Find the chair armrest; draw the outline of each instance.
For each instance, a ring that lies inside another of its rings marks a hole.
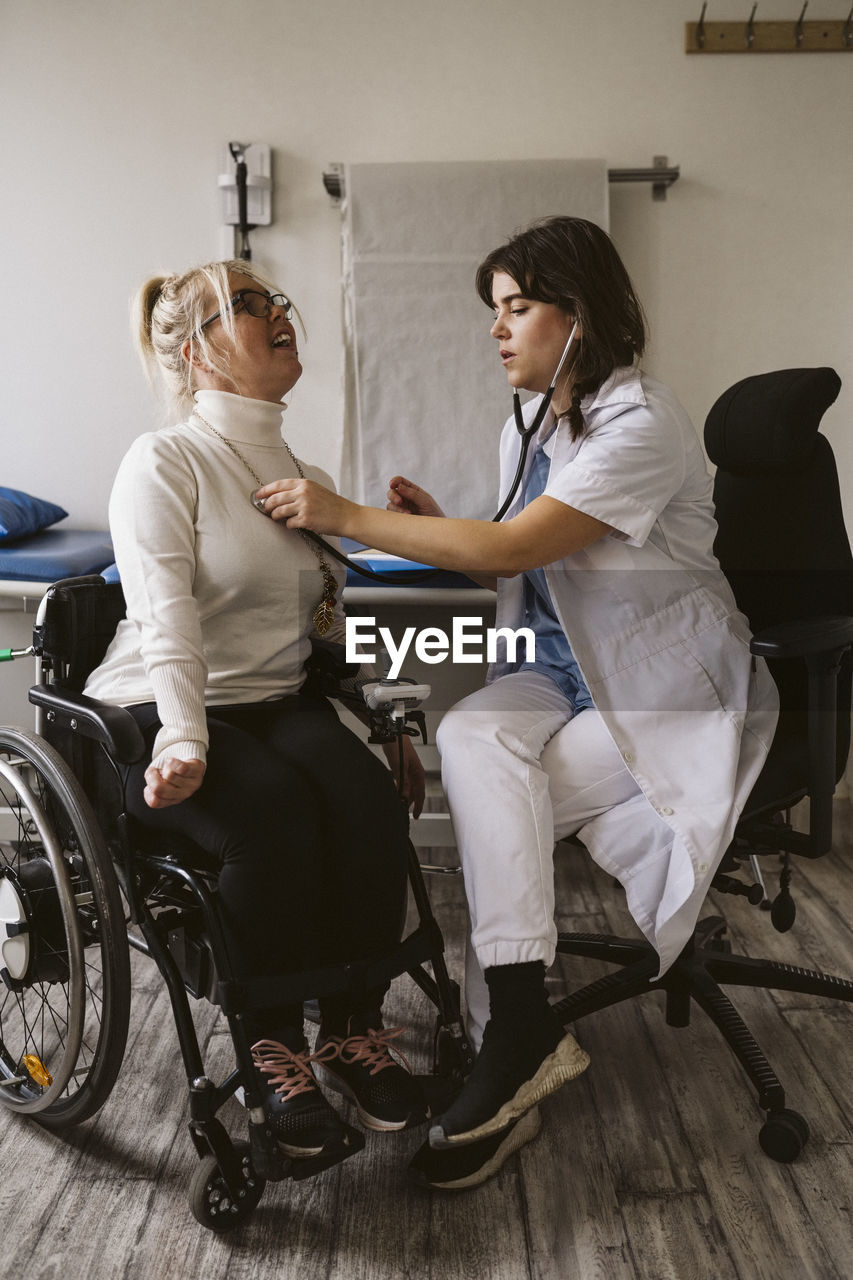
[[[62,688],[54,684],[42,684],[30,688],[28,696],[31,703],[44,709],[49,722],[59,728],[65,728],[103,744],[114,759],[123,764],[135,763],[144,756],[146,748],[141,731],[135,720],[124,707],[106,704],[74,691]]]
[[[797,621],[781,624],[766,628],[753,636],[750,648],[754,655],[772,659],[777,658],[805,657],[812,654],[840,652],[853,643],[853,617],[834,616]]]
[[[804,620],[768,627],[753,637],[750,650],[753,654],[771,659],[802,658],[808,672],[807,723],[809,828],[807,833],[790,832],[781,847],[811,858],[822,856],[832,848],[833,795],[838,774],[837,747],[837,683],[845,653],[853,646],[853,618],[846,616],[830,616]]]

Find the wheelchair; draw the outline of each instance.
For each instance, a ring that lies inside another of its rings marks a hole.
[[[441,1106],[460,1088],[474,1061],[460,1015],[460,993],[445,967],[443,943],[411,841],[407,876],[418,922],[393,950],[378,958],[238,982],[230,965],[217,909],[217,867],[206,852],[185,838],[146,830],[124,811],[122,766],[140,760],[144,749],[138,726],[126,710],[90,699],[81,692],[88,673],[98,665],[126,609],[120,585],[92,576],[56,582],[45,594],[28,649],[3,651],[3,658],[35,656],[38,678],[28,697],[36,708],[36,732],[0,727],[0,1103],[52,1130],[63,1130],[91,1118],[106,1102],[119,1075],[128,1034],[130,1005],[130,947],[153,958],[167,986],[189,1091],[189,1130],[199,1161],[190,1186],[190,1209],[199,1223],[219,1234],[242,1224],[256,1207],[267,1183],[310,1177],[362,1150],[365,1137],[349,1125],[336,1145],[297,1161],[280,1152],[263,1111],[243,1017],[249,1010],[347,992],[355,995],[407,973],[437,1009],[432,1075],[421,1078],[429,1102]],[[398,741],[425,728],[417,704],[427,687],[386,681],[371,713],[371,742]],[[189,1000],[211,1000],[228,1020],[237,1064],[217,1083],[207,1075]],[[320,642],[309,664],[311,688],[352,706],[365,706],[336,647]],[[217,1113],[239,1089],[246,1109],[248,1136],[232,1139]]]

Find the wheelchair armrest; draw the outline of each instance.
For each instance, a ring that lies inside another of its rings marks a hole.
[[[311,653],[305,664],[306,671],[310,674],[316,673],[330,679],[344,680],[359,675],[360,664],[347,663],[345,646],[336,641],[328,641],[314,637],[311,641]]]
[[[772,659],[777,658],[804,657],[815,654],[841,652],[853,643],[853,618],[840,616],[795,621],[771,626],[754,635],[750,647],[754,655]]]
[[[102,743],[117,762],[124,764],[134,763],[142,758],[146,750],[141,731],[135,720],[124,707],[106,704],[74,691],[52,684],[43,684],[31,687],[28,696],[31,703],[45,709],[48,722],[60,728],[65,728]]]
[[[341,702],[357,714],[364,712],[364,704],[360,693],[353,683],[360,671],[360,664],[347,663],[345,656],[345,647],[338,642],[322,640],[315,637],[311,640],[312,651],[305,664],[306,678],[305,686],[306,690]]]

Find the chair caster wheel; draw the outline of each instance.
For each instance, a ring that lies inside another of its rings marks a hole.
[[[236,1197],[229,1190],[215,1157],[211,1154],[203,1157],[193,1176],[190,1188],[190,1206],[194,1217],[203,1226],[219,1234],[232,1230],[244,1223],[254,1210],[261,1199],[266,1183],[255,1174],[251,1164],[249,1143],[243,1141],[234,1142],[234,1150],[242,1164],[242,1186]]]
[[[787,932],[792,928],[796,917],[796,903],[787,891],[783,889],[772,903],[770,909],[771,921],[777,932]]]
[[[762,1149],[768,1156],[780,1163],[789,1163],[796,1159],[806,1144],[810,1135],[808,1124],[800,1114],[792,1110],[787,1109],[769,1113],[766,1120],[759,1133],[759,1142]]]

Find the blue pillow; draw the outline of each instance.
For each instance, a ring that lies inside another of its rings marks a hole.
[[[6,487],[0,486],[0,541],[16,539],[39,531],[67,517],[68,512],[56,504],[35,497],[25,492]]]

